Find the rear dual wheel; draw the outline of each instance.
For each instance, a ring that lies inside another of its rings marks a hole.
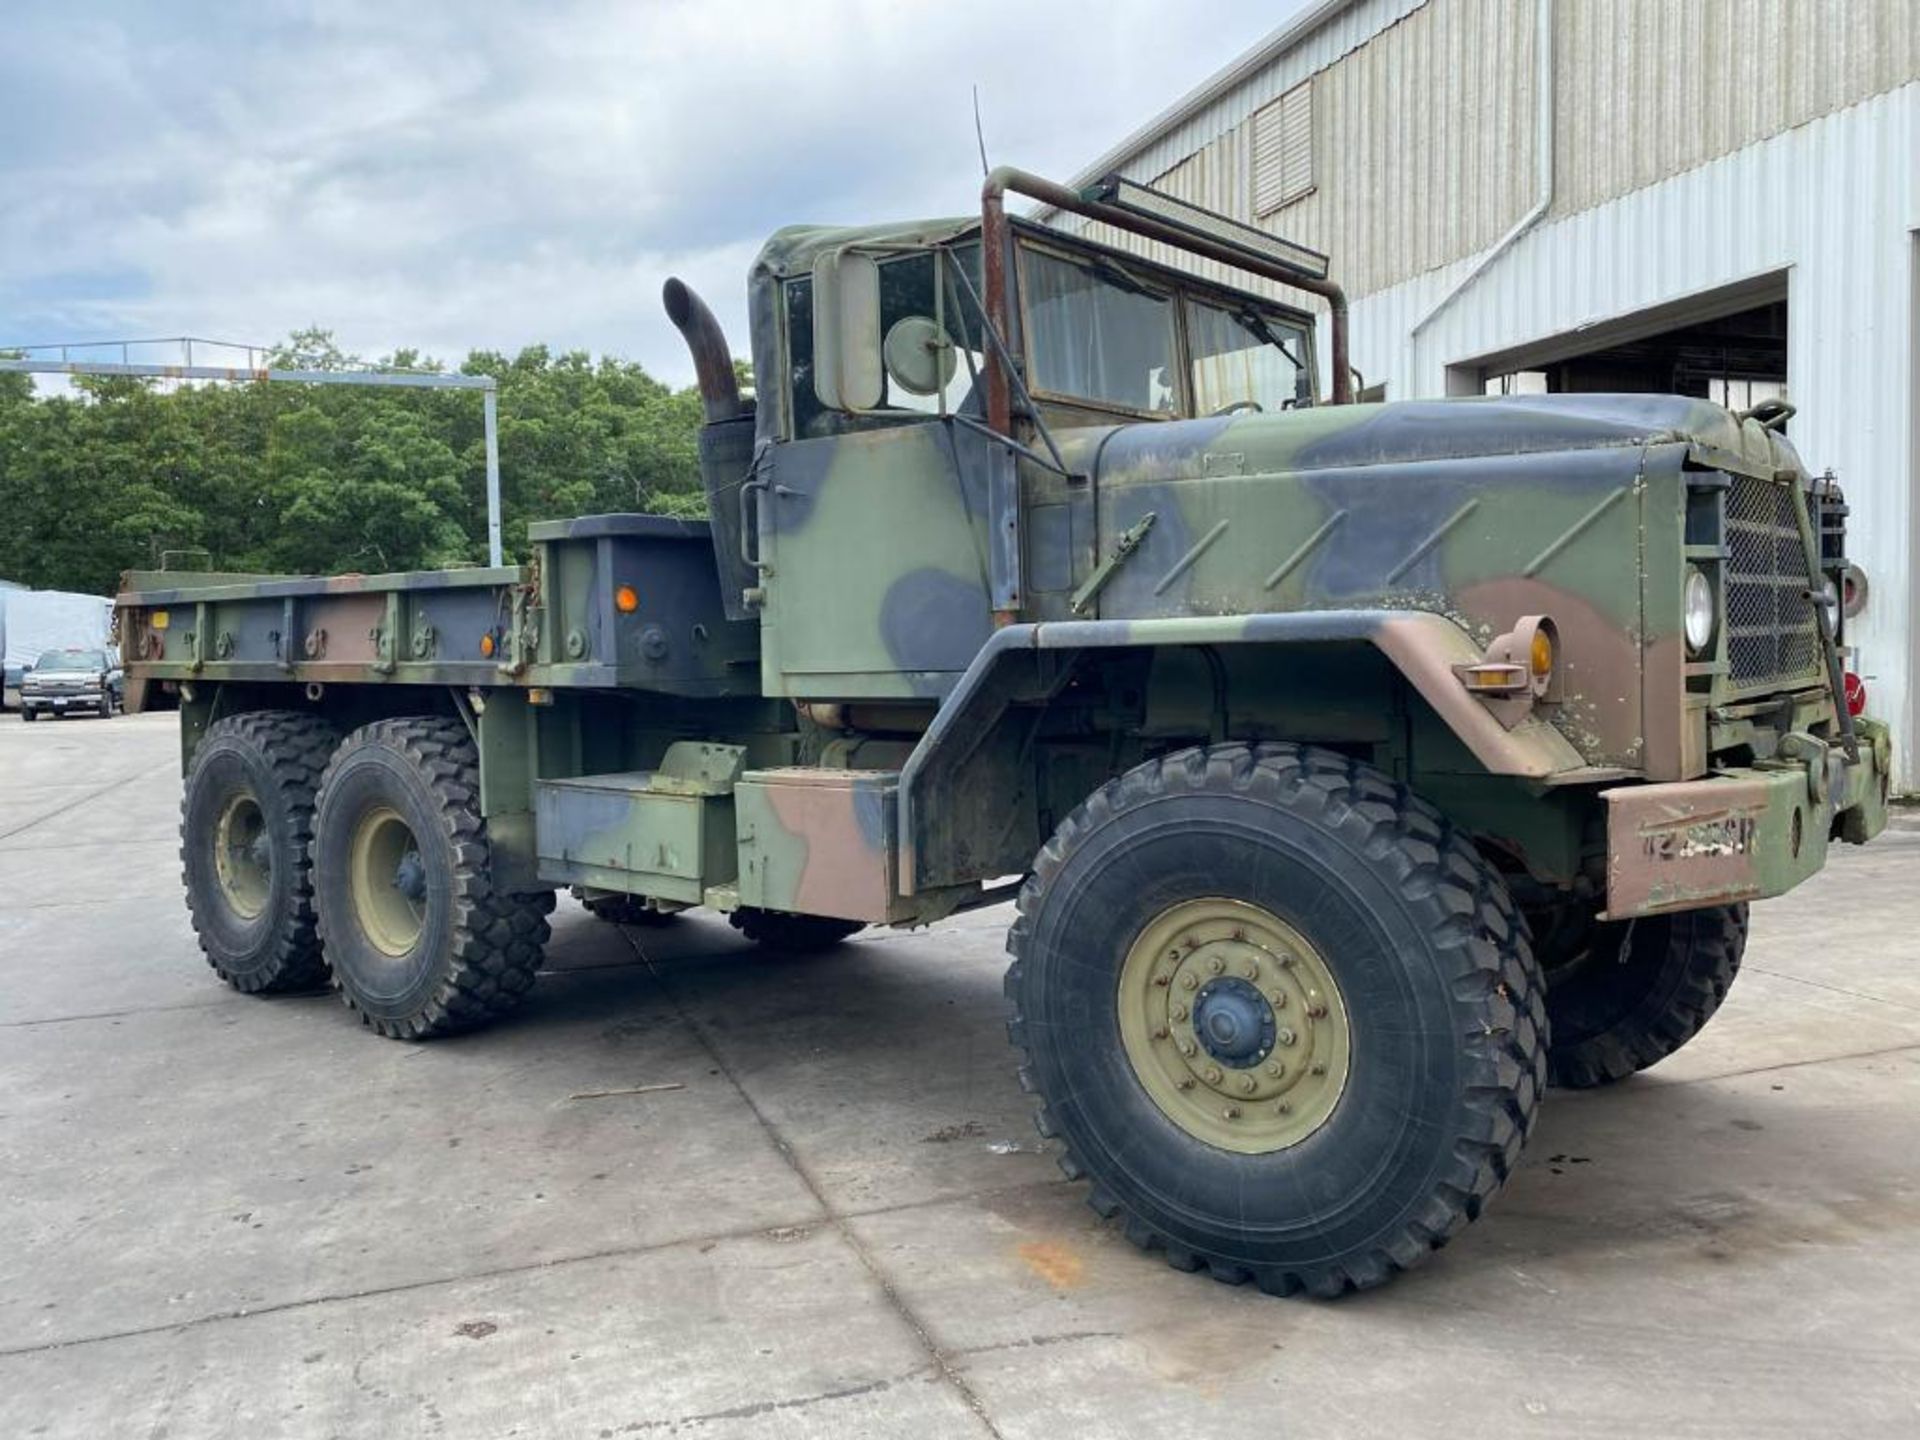
[[[1102,788],[1070,816],[1039,855],[1009,938],[1010,1037],[1027,1052],[1021,1081],[1040,1097],[1039,1128],[1064,1142],[1066,1173],[1091,1180],[1090,1203],[1176,1267],[1281,1293],[1333,1294],[1378,1284],[1446,1242],[1503,1186],[1531,1129],[1545,1074],[1546,1024],[1539,976],[1504,880],[1438,812],[1374,769],[1322,749],[1273,744],[1212,746],[1144,764]]]
[[[337,730],[317,717],[296,712],[266,711],[227,717],[211,725],[196,747],[183,784],[181,857],[190,919],[208,964],[234,988],[254,994],[312,990],[326,984],[327,972],[316,931],[310,853],[315,793],[328,757],[338,740]]]
[[[423,1039],[473,1028],[515,1008],[531,987],[549,931],[553,892],[508,893],[495,886],[487,825],[479,810],[478,755],[465,725],[456,718],[420,717],[376,722],[354,732],[335,752],[319,785],[312,846],[318,931],[341,997],[377,1032],[394,1038]]]

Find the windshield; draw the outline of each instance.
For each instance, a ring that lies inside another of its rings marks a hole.
[[[102,652],[95,650],[55,650],[43,653],[32,667],[37,671],[93,671],[106,669]]]
[[[1078,262],[1028,248],[1021,253],[1023,300],[1034,389],[1144,413],[1174,413],[1178,406],[1174,312],[1171,300],[1134,284],[1118,265]]]
[[[1205,416],[1236,407],[1277,410],[1311,402],[1311,384],[1305,365],[1304,334],[1298,327],[1251,310],[1236,314],[1216,306],[1188,300],[1187,313],[1194,414]]]

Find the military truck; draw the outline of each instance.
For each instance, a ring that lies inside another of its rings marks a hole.
[[[674,280],[664,306],[690,346],[706,410],[699,445],[709,520],[618,514],[535,522],[525,565],[335,578],[132,574],[118,604],[133,710],[163,687],[181,704],[186,898],[207,960],[230,985],[262,995],[329,983],[376,1033],[420,1041],[500,1018],[533,986],[558,888],[613,922],[650,925],[703,905],[781,953],[829,948],[866,926],[917,926],[1012,899],[1009,1031],[1044,1134],[1131,1240],[1222,1281],[1324,1295],[1379,1284],[1458,1233],[1510,1177],[1546,1086],[1616,1082],[1684,1046],[1718,1007],[1739,966],[1752,901],[1786,892],[1886,823],[1889,732],[1847,705],[1837,584],[1846,567],[1843,494],[1796,458],[1779,402],[1740,414],[1684,396],[1591,394],[1353,404],[1345,301],[1322,254],[1116,177],[1080,191],[1001,169],[965,219],[778,232],[750,271],[752,398],[710,309]],[[1010,193],[1085,218],[1075,234],[1009,213]],[[1316,303],[1331,352],[1323,396]]]

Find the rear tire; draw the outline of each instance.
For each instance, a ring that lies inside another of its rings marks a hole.
[[[318,780],[339,736],[332,726],[312,715],[264,710],[215,721],[197,745],[184,781],[180,852],[191,924],[212,969],[232,987],[247,993],[281,993],[324,987],[328,975],[316,933],[309,850]]]
[[[495,889],[486,823],[479,811],[478,756],[466,726],[457,719],[418,717],[375,722],[356,731],[338,748],[321,781],[313,838],[318,927],[336,986],[346,1004],[380,1035],[423,1040],[474,1028],[516,1008],[532,985],[548,935],[553,892],[507,893]]]
[[[862,922],[751,907],[741,907],[728,914],[729,923],[748,939],[769,950],[797,954],[821,953],[836,946],[866,927]]]
[[[1039,1096],[1038,1129],[1065,1142],[1064,1172],[1091,1180],[1089,1203],[1142,1248],[1161,1249],[1172,1266],[1283,1295],[1304,1289],[1322,1297],[1380,1284],[1444,1244],[1502,1188],[1531,1129],[1545,1076],[1545,1021],[1539,977],[1505,882],[1440,813],[1377,771],[1329,751],[1287,744],[1223,744],[1148,762],[1104,786],[1069,816],[1039,855],[1009,937],[1010,1039],[1025,1051],[1022,1086]]]
[[[1739,971],[1748,929],[1748,906],[1740,904],[1642,918],[1632,922],[1593,923],[1542,948],[1553,1040],[1549,1055],[1551,1082],[1563,1088],[1588,1088],[1618,1082],[1669,1057],[1696,1036],[1717,1011]]]

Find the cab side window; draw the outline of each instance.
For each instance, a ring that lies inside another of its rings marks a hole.
[[[923,393],[905,384],[892,365],[884,366],[884,386],[878,413],[895,412],[901,416],[926,415],[948,412],[979,407],[973,379],[983,367],[978,320],[965,285],[950,277],[936,303],[936,287],[941,270],[932,251],[920,251],[880,261],[880,331],[873,342],[884,346],[891,336],[896,347],[924,343],[938,321],[953,344],[951,373],[944,385]],[[848,418],[821,405],[814,384],[812,280],[803,276],[787,281],[783,287],[788,349],[788,403],[792,437],[803,438],[831,434],[845,428]],[[947,264],[962,270],[977,296],[980,289],[978,244],[945,251]]]

